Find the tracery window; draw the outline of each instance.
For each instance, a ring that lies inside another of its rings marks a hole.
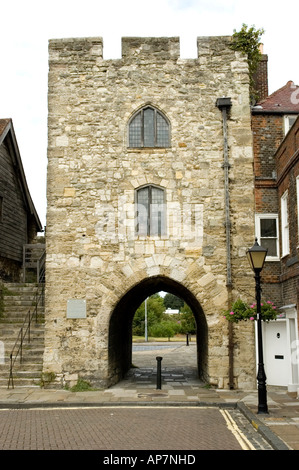
[[[170,142],[170,129],[169,122],[163,114],[155,108],[148,106],[138,111],[132,118],[129,123],[129,147],[134,148],[145,148],[157,147],[161,148],[168,147]]]
[[[165,192],[162,188],[151,185],[150,185],[139,188],[136,192],[136,223],[136,234],[142,236],[160,236],[166,234],[166,213]]]

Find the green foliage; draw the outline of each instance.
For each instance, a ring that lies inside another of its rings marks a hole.
[[[155,294],[147,299],[147,319],[148,329],[154,324],[162,319],[165,309],[164,305],[163,298],[157,294]],[[132,329],[133,335],[143,336],[145,333],[145,302],[143,302],[136,311],[134,316]]]
[[[234,31],[231,47],[233,50],[240,51],[247,55],[248,65],[249,69],[250,89],[251,98],[255,101],[258,97],[254,85],[254,74],[257,70],[261,57],[260,47],[261,43],[261,36],[265,33],[264,29],[255,29],[255,25],[249,28],[246,24],[243,24],[241,29],[238,33],[235,29]]]
[[[171,293],[167,293],[164,298],[164,302],[165,308],[177,309],[179,310],[183,307],[184,303],[184,301],[180,298]]]
[[[180,332],[180,325],[175,321],[171,319],[165,319],[160,322],[155,324],[151,326],[149,330],[150,336],[157,337],[167,337],[169,338]]]
[[[70,388],[70,391],[73,392],[77,392],[92,391],[96,391],[97,389],[92,387],[89,383],[90,382],[84,381],[85,380],[79,378],[77,382],[77,384]]]
[[[232,306],[232,310],[227,310],[223,312],[224,316],[228,321],[236,323],[243,320],[247,321],[248,320],[252,321],[256,320],[257,316],[257,311],[256,304],[249,305],[240,299],[238,299]],[[279,316],[275,305],[270,300],[265,302],[261,302],[261,318],[265,321],[276,320],[278,316]]]
[[[172,294],[167,294],[163,299],[159,294],[155,294],[147,299],[147,315],[148,335],[154,337],[166,337],[171,338],[177,334],[196,333],[196,323],[192,311],[188,305],[181,299]],[[145,332],[145,302],[143,302],[136,311],[133,320],[133,325],[132,332],[134,336],[144,336]],[[164,313],[166,308],[179,308],[181,313],[174,315],[169,315]],[[164,301],[167,296],[166,302]]]
[[[196,324],[194,316],[192,311],[189,306],[185,303],[182,309],[181,310],[180,319],[181,329],[181,333],[188,334],[186,333],[190,333],[192,334],[196,333]]]

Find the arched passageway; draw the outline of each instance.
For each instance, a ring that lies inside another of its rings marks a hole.
[[[161,276],[155,276],[143,280],[128,291],[120,300],[116,306],[111,316],[109,326],[109,343],[108,347],[109,373],[109,377],[110,385],[114,384],[121,380],[130,368],[132,363],[132,323],[135,312],[139,305],[148,297],[156,292],[165,291],[169,292],[181,298],[188,304],[192,311],[196,320],[197,354],[198,376],[201,380],[207,380],[207,324],[205,316],[199,303],[193,294],[183,285],[167,277]]]

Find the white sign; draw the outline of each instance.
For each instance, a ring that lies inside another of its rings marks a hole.
[[[78,318],[86,318],[86,300],[70,299],[67,302],[67,318],[77,319]]]

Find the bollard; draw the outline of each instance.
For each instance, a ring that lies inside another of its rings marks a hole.
[[[157,389],[161,389],[161,362],[163,358],[161,357],[156,357],[157,363]]]
[[[186,333],[186,346],[189,346],[189,333]]]

